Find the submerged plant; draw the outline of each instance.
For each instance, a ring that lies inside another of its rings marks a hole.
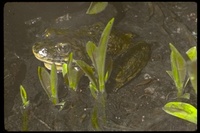
[[[83,74],[83,71],[78,68],[77,66],[73,66],[73,53],[70,53],[68,63],[63,63],[62,68],[62,72],[64,79],[65,82],[67,86],[70,86],[68,87],[75,91],[77,90],[77,87],[80,79]]]
[[[28,107],[29,106],[29,102],[28,97],[26,91],[22,85],[20,85],[20,94],[22,101],[23,107],[24,109]]]
[[[21,84],[20,87],[20,94],[22,101],[23,108],[22,109],[22,131],[27,131],[28,129],[28,112],[29,102],[27,94],[25,89]]]
[[[186,74],[188,71],[189,77],[187,81],[186,81],[184,86],[186,86],[188,80],[190,79],[196,94],[197,94],[197,66],[196,62],[197,58],[196,46],[189,49],[186,53],[190,59],[191,60],[188,64],[188,69],[186,72],[186,63],[182,56],[180,54],[172,44],[170,44],[170,47],[172,51],[171,54],[171,59],[172,71],[167,71],[167,72],[174,81],[176,86],[178,90],[178,92],[177,96],[180,98],[183,93],[183,87],[185,77],[186,79]],[[180,102],[168,102],[163,108],[164,111],[169,114],[177,117],[191,122],[197,124],[197,109],[192,105],[188,103]]]
[[[90,80],[89,87],[92,95],[95,99],[94,106],[92,111],[91,120],[92,126],[93,126],[95,130],[100,130],[101,126],[101,124],[105,124],[106,117],[105,112],[105,101],[106,95],[105,88],[105,84],[109,77],[111,72],[112,68],[113,61],[111,60],[107,61],[110,63],[106,64],[106,54],[109,37],[112,27],[114,20],[114,18],[112,18],[108,23],[102,33],[98,47],[97,45],[90,41],[86,44],[86,49],[87,53],[90,58],[92,62],[92,66],[88,65],[88,64],[81,60],[77,60],[76,62],[78,66],[82,69],[85,74],[89,79]]]
[[[186,62],[185,60],[179,52],[173,45],[173,44],[170,43],[169,46],[170,44],[171,53],[170,57],[171,61],[171,67],[172,71],[166,71],[173,80],[177,89],[178,93],[177,91],[177,97],[179,98],[183,97],[185,98],[189,98],[189,93],[185,93],[184,95],[184,89],[187,84],[189,80],[189,77],[186,81],[187,70],[186,72]]]
[[[93,66],[88,65],[88,64],[81,60],[77,60],[76,62],[77,64],[84,72],[89,79],[90,80],[90,84],[89,87],[94,98],[96,98],[98,93],[104,93],[105,91],[105,83],[108,79],[109,76],[111,72],[112,67],[112,61],[111,59],[109,63],[110,64],[106,65],[110,67],[105,67],[106,53],[107,49],[107,45],[114,20],[114,18],[112,18],[108,23],[105,28],[101,36],[100,41],[98,46],[96,46],[93,42],[89,41],[86,46],[86,50],[92,62],[92,64]]]
[[[40,67],[39,65],[38,70],[38,75],[40,82],[42,86],[49,98],[49,99],[53,104],[54,105],[61,105],[61,109],[62,107],[63,106],[65,102],[63,102],[59,103],[58,94],[58,89],[57,84],[58,80],[57,76],[57,72],[55,64],[53,63],[51,67],[51,71],[50,75],[49,73],[44,67]]]

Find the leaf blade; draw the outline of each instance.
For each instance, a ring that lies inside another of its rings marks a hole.
[[[166,104],[163,108],[164,111],[169,114],[177,117],[191,122],[197,124],[197,109],[193,106],[191,104],[180,102],[170,102]]]
[[[94,75],[94,72],[91,66],[88,65],[88,64],[81,60],[76,60],[77,65],[83,70],[86,75],[90,80],[95,87],[93,88],[97,89],[97,83]],[[97,91],[99,90],[95,90]]]
[[[50,79],[51,83],[50,81],[51,91],[51,96],[53,104],[56,105],[58,102],[57,90],[58,88],[57,87],[57,83],[58,79],[57,76],[57,72],[55,63],[53,63],[51,67],[51,73],[50,77],[51,75]]]
[[[107,46],[109,38],[110,33],[114,22],[114,18],[112,18],[108,23],[105,28],[101,36],[98,48],[98,50],[97,55],[98,53],[96,60],[97,65],[97,69],[99,81],[99,86],[100,92],[104,92],[105,86],[105,62],[106,56]]]
[[[67,70],[68,66],[66,63],[63,63],[62,67],[62,71],[63,77],[68,73],[68,68]]]
[[[186,52],[186,53],[191,61],[193,61],[197,59],[197,53],[196,46],[195,46],[191,48]]]
[[[91,3],[86,13],[87,14],[97,14],[101,12],[107,7],[108,3],[109,2],[91,2]]]
[[[50,76],[47,70],[43,67],[38,66],[38,75],[40,82],[42,86],[49,98],[50,99],[51,99],[51,95],[50,80]]]
[[[25,88],[21,85],[20,86],[20,93],[23,105],[24,109],[25,108],[29,105],[29,103],[27,95]]]
[[[92,62],[94,67],[97,68],[96,60],[95,60],[97,56],[97,54],[96,56],[98,48],[93,42],[89,41],[88,41],[86,45],[86,49],[87,53],[89,56]]]
[[[175,82],[175,84],[178,90],[181,91],[179,90],[183,89],[184,83],[186,79],[186,63],[184,59],[177,49],[173,46],[174,45],[170,43],[171,54],[170,58],[171,56],[171,65],[173,78]]]
[[[188,64],[188,72],[190,80],[192,84],[194,90],[197,95],[197,60],[193,61],[189,61]]]

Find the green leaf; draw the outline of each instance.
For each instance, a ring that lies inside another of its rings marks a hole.
[[[67,73],[64,77],[64,81],[67,86],[69,86],[68,74]]]
[[[93,42],[89,41],[88,42],[86,45],[86,50],[92,62],[94,67],[97,68],[97,65],[95,61],[97,60],[95,60],[97,56],[97,54],[96,56],[98,48],[97,46],[96,48],[96,46]]]
[[[64,62],[62,66],[62,70],[63,78],[68,72],[68,65],[65,63]]]
[[[197,94],[197,60],[193,61],[189,61],[187,64],[188,68],[188,72],[190,80],[192,84],[193,88],[194,89],[196,94]]]
[[[22,85],[20,85],[20,93],[23,105],[24,108],[28,107],[29,103],[27,96],[27,95],[26,91]]]
[[[180,53],[178,51],[173,45],[173,44],[170,43],[169,46],[170,44],[171,52],[171,61],[172,73],[173,77],[176,87],[179,91],[183,89],[183,86],[186,79],[186,63],[184,59]]]
[[[86,13],[87,14],[96,14],[101,12],[107,7],[108,3],[109,2],[91,2],[91,3]]]
[[[51,78],[50,76],[51,84],[51,96],[53,104],[56,105],[58,103],[57,88],[57,83],[58,79],[57,76],[57,72],[55,63],[53,63],[51,67]]]
[[[51,98],[51,93],[50,80],[50,76],[47,70],[43,67],[40,67],[39,65],[38,70],[38,75],[40,82],[42,86],[49,98],[50,100]]]
[[[172,71],[166,71],[168,74],[172,79],[173,80],[174,80],[173,77]]]
[[[71,88],[76,91],[79,81],[83,74],[83,71],[82,70],[78,70],[74,69],[70,71],[72,72],[70,74],[72,75],[69,75],[70,79],[69,82],[70,80],[69,84],[70,88]]]
[[[97,89],[97,85],[96,78],[94,74],[95,74],[94,71],[91,66],[88,65],[88,64],[81,60],[77,60],[76,62],[77,64],[84,72],[89,79],[91,83],[92,83],[94,87],[92,87],[96,90],[94,91],[99,91]]]
[[[105,77],[105,81],[106,83],[109,78],[111,74],[113,66],[113,60],[110,58],[108,58],[108,65],[106,65],[106,72]]]
[[[73,58],[73,54],[72,51],[69,55],[68,64],[68,68],[67,66],[68,69],[69,74],[70,73],[70,69],[72,69],[72,62]]]
[[[83,70],[82,72],[77,66],[74,66],[72,65],[73,61],[73,53],[70,53],[69,57],[69,61],[67,62],[69,62],[68,67],[68,75],[67,73],[68,77],[68,81],[69,87],[73,89],[75,91],[76,91],[78,84],[78,83],[80,79],[83,74]]]
[[[68,64],[64,63],[63,62],[62,68],[62,72],[65,84],[68,86],[69,86],[68,73]]]
[[[186,53],[192,62],[193,61],[197,59],[197,53],[196,46],[195,46],[191,48],[186,52]]]
[[[170,102],[166,104],[163,108],[164,111],[169,114],[177,117],[191,122],[197,124],[197,109],[193,106],[191,104],[180,102]]]
[[[109,38],[110,33],[114,22],[114,18],[112,18],[108,23],[105,28],[101,36],[98,48],[97,56],[95,60],[96,60],[97,68],[98,75],[99,81],[99,86],[100,92],[104,92],[105,86],[105,62],[106,56],[107,46]]]
[[[69,87],[73,89],[74,90],[76,90],[76,88],[74,88],[74,87],[76,83],[74,83],[74,78],[76,77],[75,74],[75,73],[72,66],[73,54],[74,53],[70,53],[69,55],[68,66],[68,75]]]
[[[89,84],[89,88],[92,95],[95,99],[97,99],[97,95],[99,94],[97,94],[98,92],[98,91],[95,85],[90,82]]]

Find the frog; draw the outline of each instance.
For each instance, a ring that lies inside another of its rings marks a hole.
[[[74,60],[82,60],[87,63],[92,65],[90,59],[87,54],[86,49],[86,45],[88,41],[91,41],[97,45],[98,45],[101,35],[105,27],[105,23],[99,22],[94,24],[82,26],[76,29],[72,29],[58,28],[50,27],[45,30],[43,34],[43,39],[34,43],[32,47],[32,51],[34,55],[39,61],[43,62],[45,67],[51,71],[51,66],[54,62],[58,71],[62,71],[62,64],[67,62],[70,53],[72,52]],[[141,39],[135,34],[131,32],[127,32],[113,27],[110,34],[109,39],[107,46],[106,61],[109,57],[113,62],[113,68],[109,79],[106,84],[109,88],[114,88],[115,91],[119,90],[121,87],[125,85],[139,74],[149,61],[151,52],[151,45]]]

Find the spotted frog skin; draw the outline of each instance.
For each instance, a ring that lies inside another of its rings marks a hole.
[[[105,27],[104,23],[97,23],[89,26],[83,26],[78,29],[71,30],[67,29],[63,29],[49,28],[46,29],[43,35],[43,40],[35,43],[32,48],[33,53],[37,59],[43,62],[47,69],[51,69],[51,65],[54,61],[57,67],[57,70],[61,70],[62,64],[68,60],[68,56],[70,52],[73,52],[73,59],[83,60],[91,65],[91,62],[86,52],[86,45],[88,41],[91,41],[98,45],[102,32]],[[138,41],[137,37],[134,33],[129,33],[118,30],[113,27],[109,39],[107,50],[107,58],[110,57],[113,61],[113,69],[110,78],[107,83],[107,87],[116,90],[120,88],[132,79],[137,76],[140,71],[144,68],[148,61],[150,56],[150,45],[143,41]]]

